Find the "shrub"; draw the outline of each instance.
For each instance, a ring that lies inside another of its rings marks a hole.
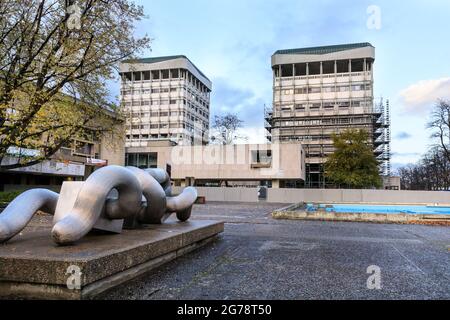
[[[3,203],[8,203],[12,201],[24,191],[10,191],[8,192],[0,192],[0,204]]]

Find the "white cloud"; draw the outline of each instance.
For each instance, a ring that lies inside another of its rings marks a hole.
[[[238,130],[238,135],[240,136],[244,136],[248,139],[239,139],[238,143],[259,144],[263,144],[267,143],[266,137],[266,133],[267,133],[265,128],[257,127],[246,127]]]
[[[422,114],[429,112],[430,108],[435,104],[438,99],[450,99],[450,78],[439,78],[441,79],[426,80],[420,81],[408,87],[400,92],[400,96],[404,105],[404,111],[411,112]]]

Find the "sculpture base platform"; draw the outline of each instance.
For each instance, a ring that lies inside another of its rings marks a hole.
[[[215,239],[217,235],[224,231],[224,224],[220,222],[206,221],[190,221],[182,223],[171,219],[164,224],[148,226],[138,230],[124,230],[121,235],[101,234],[90,234],[78,242],[75,246],[59,247],[52,241],[50,232],[51,228],[51,217],[36,217],[23,232],[4,245],[0,245],[0,297],[5,297],[35,299],[69,299],[73,300],[90,299],[106,291],[135,278],[165,263],[200,247]]]

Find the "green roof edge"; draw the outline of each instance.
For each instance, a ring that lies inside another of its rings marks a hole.
[[[127,59],[122,61],[122,63],[138,63],[149,64],[162,62],[171,60],[180,59],[185,59],[189,61],[199,73],[209,81],[211,81],[187,56],[184,55],[175,55],[171,56],[150,57],[145,58]]]
[[[372,43],[366,42],[361,43],[343,44],[337,45],[321,46],[290,49],[279,50],[274,53],[274,55],[281,54],[304,54],[319,55],[332,53],[342,51],[360,48],[367,47],[373,47]]]

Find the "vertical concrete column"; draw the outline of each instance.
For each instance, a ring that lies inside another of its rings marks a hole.
[[[306,74],[307,78],[306,83],[306,90],[307,88],[306,95],[306,104],[305,112],[306,110],[308,114],[308,116],[310,111],[309,100],[309,64],[307,61],[306,66]]]
[[[323,89],[323,63],[321,60],[320,65],[320,81],[321,91],[320,95],[321,99],[321,108],[320,112],[323,113],[323,108],[322,110],[323,104],[323,100],[324,96]]]
[[[371,88],[371,93],[370,100],[371,98],[372,112],[374,108],[373,103],[374,105],[374,70],[373,72],[374,65],[374,61],[369,62],[371,63],[371,84],[370,82]]]
[[[276,101],[276,70],[277,69],[273,68],[273,98],[272,103],[273,101],[272,110],[274,112],[275,112],[276,106],[275,107]]]
[[[272,188],[275,189],[279,189],[280,187],[280,180],[272,180]]]
[[[292,64],[293,75],[292,80],[293,78],[293,95],[292,93],[293,108],[291,112],[291,115],[295,116],[295,110],[296,103],[295,96],[296,86],[295,73],[296,71],[295,64]]]
[[[338,72],[337,61],[336,59],[334,62],[334,75],[335,73],[334,82],[334,102],[336,106],[337,94],[336,90],[337,86],[337,76]]]
[[[194,186],[195,184],[195,178],[193,177],[186,177],[184,181],[185,185],[184,185],[185,187]]]
[[[364,110],[368,110],[366,108],[367,94],[366,90],[367,76],[367,60],[368,59],[364,58],[363,64],[364,82],[363,86],[364,92]]]
[[[278,87],[280,94],[278,100],[278,101],[281,105],[281,100],[282,100],[281,96],[282,84],[282,68],[281,63],[278,67],[279,72],[278,75]],[[279,112],[279,110],[276,111]]]
[[[182,102],[181,89],[179,84],[180,84],[181,75],[181,71],[178,67],[177,71],[178,73],[177,86],[176,84],[177,92],[177,96],[176,94],[177,100],[176,108],[177,116],[179,113],[181,108]],[[178,119],[178,116],[177,117]]]
[[[352,65],[352,61],[353,60],[349,59],[349,91],[350,92],[349,97],[350,108],[350,112],[352,112],[353,108],[352,97],[352,78],[351,71],[352,73],[352,68],[351,63]]]

